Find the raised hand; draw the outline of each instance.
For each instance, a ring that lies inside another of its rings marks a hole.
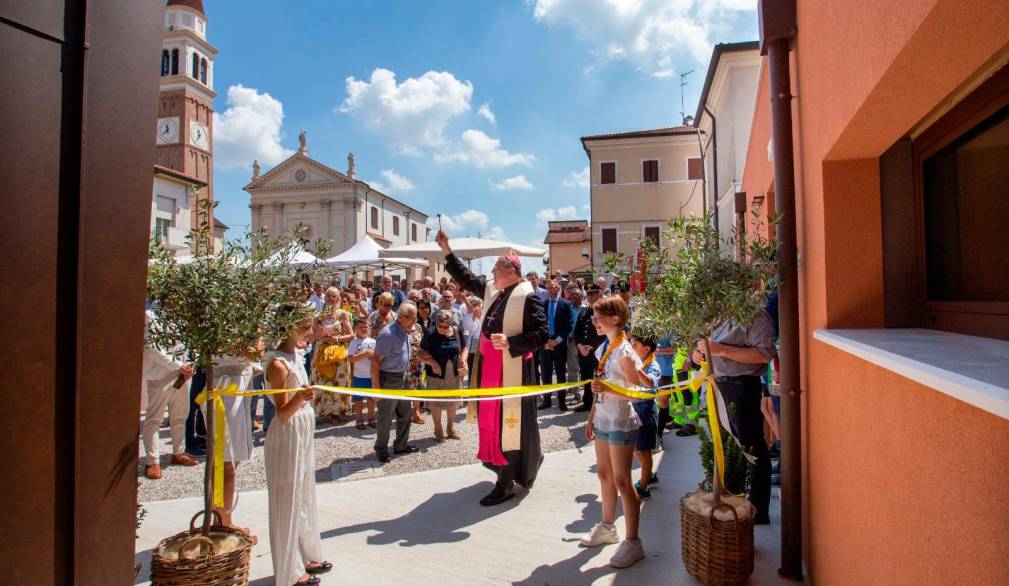
[[[436,236],[435,240],[439,247],[446,255],[451,254],[452,250],[449,244],[449,238],[445,232],[441,230],[439,230]]]

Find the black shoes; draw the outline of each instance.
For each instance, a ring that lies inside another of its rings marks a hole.
[[[488,507],[497,505],[505,502],[513,498],[515,494],[513,490],[504,490],[500,489],[496,486],[493,491],[481,499],[478,503],[482,506]]]
[[[195,446],[185,448],[185,452],[191,455],[196,457],[205,456],[206,452],[205,447],[201,447],[197,445],[193,445]]]
[[[573,409],[573,411],[578,412],[587,412],[591,410],[591,406],[583,404]]]
[[[548,401],[542,403],[536,408],[539,410],[544,410],[552,407],[552,402]]]
[[[378,461],[382,463],[387,463],[391,460],[389,453],[386,451],[377,451],[376,454]]]
[[[405,448],[401,449],[395,449],[394,454],[398,455],[414,453],[421,451],[418,447],[409,445]]]

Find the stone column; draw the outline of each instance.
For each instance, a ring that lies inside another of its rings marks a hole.
[[[274,233],[271,235],[275,238],[280,237],[284,232],[284,220],[283,222],[284,203],[278,202],[274,202],[272,206],[274,210]]]
[[[262,204],[250,204],[250,208],[252,211],[252,223],[250,232],[256,232],[262,228]]]
[[[332,199],[324,198],[319,200],[320,207],[319,238],[325,239],[329,240],[333,238],[332,213]]]

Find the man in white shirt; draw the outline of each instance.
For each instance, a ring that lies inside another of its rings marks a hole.
[[[182,361],[183,348],[175,348],[167,352],[146,341],[144,357],[144,379],[147,396],[147,404],[142,431],[146,459],[145,476],[150,479],[159,479],[163,476],[159,460],[160,445],[158,432],[167,406],[169,414],[169,422],[173,453],[170,463],[191,466],[199,463],[184,452],[185,424],[189,411],[189,384],[194,371],[193,366]],[[150,309],[145,314],[145,324],[148,328],[156,318]]]
[[[321,311],[323,308],[325,303],[324,292],[321,283],[317,282],[313,284],[312,293],[310,296],[308,301],[315,307],[316,311]]]

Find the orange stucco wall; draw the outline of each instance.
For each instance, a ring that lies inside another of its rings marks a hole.
[[[1009,46],[1009,4],[1003,0],[908,0],[901,2],[854,0],[846,2],[798,2],[798,36],[792,56],[793,112],[800,267],[800,320],[802,351],[805,555],[811,581],[820,584],[1009,584],[1009,539],[998,521],[1009,516],[1009,502],[1002,498],[1009,483],[1009,463],[1003,455],[1009,433],[1007,421],[812,340],[814,330],[829,327],[883,327],[883,281],[878,157],[915,127],[989,61]],[[761,75],[743,185],[749,197],[773,194],[773,168],[766,151],[771,132],[767,62]]]
[[[846,353],[814,341],[813,359],[828,376],[815,375],[806,413],[809,459],[807,482],[810,512],[808,561],[811,583],[829,585],[1002,585],[1009,584],[1009,531],[1005,531],[1005,519],[1009,518],[1009,458],[1005,457],[1009,428],[1008,421],[868,363],[856,360]]]

